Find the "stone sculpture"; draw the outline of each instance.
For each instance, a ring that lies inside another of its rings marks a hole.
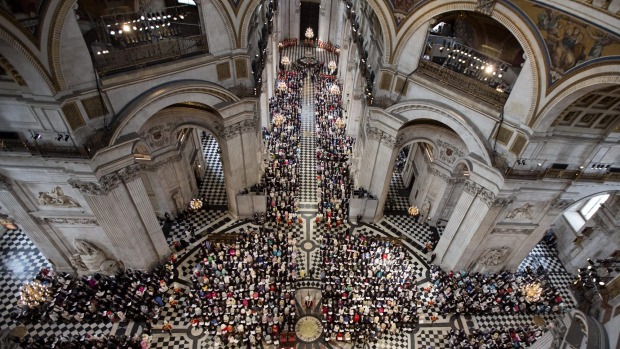
[[[41,205],[45,206],[64,207],[82,207],[77,201],[70,197],[64,194],[64,192],[61,187],[58,186],[54,188],[48,193],[46,192],[39,192],[38,201]]]
[[[508,256],[510,252],[510,248],[505,246],[504,247],[498,248],[488,249],[480,258],[478,262],[479,265],[488,267],[492,267],[500,265]]]
[[[80,274],[93,273],[95,272],[107,275],[112,275],[120,268],[119,261],[108,259],[103,251],[89,242],[77,238],[74,243],[77,253],[71,257],[71,262]]]
[[[520,207],[515,209],[508,214],[506,218],[511,219],[525,219],[529,220],[533,219],[534,210],[533,209],[533,205],[529,203],[527,203]]]

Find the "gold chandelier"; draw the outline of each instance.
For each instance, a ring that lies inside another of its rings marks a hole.
[[[529,284],[522,287],[521,290],[525,298],[528,302],[538,302],[540,299],[542,295],[542,290],[541,286],[539,282],[534,282]]]
[[[192,199],[190,202],[190,208],[193,210],[197,210],[203,207],[203,201],[198,199]]]
[[[284,118],[282,114],[278,113],[274,115],[274,123],[277,127],[278,126],[283,122]]]
[[[312,39],[314,37],[314,33],[312,28],[310,27],[309,27],[306,29],[305,36],[307,39]]]
[[[331,71],[334,71],[335,70],[337,66],[335,60],[334,62],[333,60],[329,62],[328,67]]]
[[[345,125],[343,120],[341,119],[343,118],[338,117],[335,122],[337,128],[340,129],[344,127]]]
[[[333,84],[330,89],[330,92],[335,95],[339,95],[340,93],[340,89],[338,85],[337,84]]]
[[[281,62],[284,66],[288,66],[290,64],[290,60],[288,56],[283,56],[281,60]]]
[[[410,216],[415,216],[419,215],[419,210],[416,206],[412,206],[408,208],[408,212]]]
[[[285,82],[281,81],[278,84],[278,90],[282,92],[285,92],[287,90],[287,86]]]
[[[19,303],[28,307],[31,308],[37,307],[48,300],[50,293],[48,287],[44,285],[37,281],[34,281],[29,283],[24,284],[21,290],[21,295]]]

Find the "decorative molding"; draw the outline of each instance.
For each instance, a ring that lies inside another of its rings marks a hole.
[[[18,85],[23,86],[27,86],[27,85],[23,77],[15,68],[5,57],[0,54],[0,65],[11,77]]]
[[[496,227],[492,229],[491,234],[503,234],[524,235],[528,235],[532,234],[534,230],[533,228],[525,229],[513,228],[515,227],[509,228],[500,228]]]
[[[45,221],[49,223],[59,224],[82,225],[99,225],[96,219],[86,218],[44,218],[44,222]]]
[[[375,127],[371,127],[367,121],[366,128],[366,133],[369,139],[379,140],[378,141],[384,144],[391,148],[396,148],[400,146],[400,138],[398,142],[395,136],[393,136]]]
[[[451,179],[451,177],[439,170],[435,168],[432,165],[428,164],[430,165],[428,171],[428,173],[443,180],[444,182],[449,183],[450,183]],[[423,158],[426,160],[426,157]]]
[[[481,201],[483,201],[487,206],[491,207],[495,201],[495,194],[489,190],[478,184],[470,180],[465,180],[464,191],[470,194],[480,197]]]
[[[513,196],[510,197],[506,198],[498,198],[493,202],[492,207],[498,207],[505,208],[512,204],[516,198]]]
[[[496,0],[478,0],[475,9],[475,11],[483,14],[489,16],[491,16],[493,12],[496,2]]]
[[[446,163],[451,165],[455,162],[457,158],[460,158],[464,156],[464,153],[455,146],[447,142],[438,139],[436,142],[439,147],[440,147],[439,158]]]
[[[106,189],[97,183],[89,182],[78,180],[71,179],[68,182],[72,187],[79,190],[82,194],[91,195],[105,195],[109,192]]]
[[[249,120],[244,120],[228,126],[218,125],[215,126],[215,130],[218,135],[222,138],[226,140],[230,140],[238,136],[243,133],[254,131],[256,130],[257,123],[255,119],[247,119]]]
[[[573,200],[569,200],[561,199],[557,197],[551,201],[551,209],[558,210],[562,210],[562,211],[573,205],[576,202]]]
[[[519,219],[532,220],[534,216],[535,212],[534,211],[534,205],[533,205],[528,202],[525,203],[525,204],[512,210],[506,217],[508,219]]]
[[[597,213],[591,218],[592,220],[595,224],[595,230],[600,231],[604,233],[609,235],[613,233],[613,229],[610,229],[610,228],[603,218]]]
[[[143,166],[139,164],[132,164],[127,167],[122,169],[118,171],[118,174],[122,180],[122,181],[126,183],[134,180],[139,177]]]
[[[150,145],[152,149],[163,146],[169,143],[170,139],[170,132],[175,126],[174,122],[169,122],[167,123],[158,125],[151,127],[147,130],[140,133],[140,138]]]
[[[141,164],[140,167],[141,170],[150,172],[159,170],[160,169],[170,164],[175,163],[179,161],[183,158],[181,154],[176,154],[165,159],[154,163],[155,164]]]

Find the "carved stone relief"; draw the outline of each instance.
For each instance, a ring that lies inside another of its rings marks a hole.
[[[61,207],[70,208],[81,207],[81,205],[74,199],[64,194],[62,187],[57,186],[48,192],[39,192],[38,197],[38,201],[40,205],[44,206]]]
[[[513,197],[510,197],[506,198],[497,198],[493,203],[493,207],[498,207],[505,208],[512,204],[514,202],[515,198]]]
[[[558,197],[551,202],[551,209],[560,210],[564,210],[568,208],[574,204],[576,202],[573,200],[567,200],[561,199]]]
[[[494,9],[496,2],[496,0],[478,0],[476,6],[475,11],[489,16],[491,15]]]
[[[399,138],[399,142],[395,137],[375,127],[371,127],[367,121],[366,128],[366,133],[369,139],[377,140],[391,148],[395,148],[399,146],[403,138]]]
[[[482,266],[492,267],[501,265],[506,259],[510,253],[511,249],[506,246],[500,247],[502,248],[497,248],[487,249],[481,256],[478,260],[478,264]]]
[[[498,227],[496,227],[492,229],[491,234],[507,234],[526,235],[530,235],[535,230],[532,228],[524,228],[508,227],[504,228]]]
[[[96,219],[82,218],[45,218],[44,220],[49,223],[61,224],[80,225],[99,225]]]
[[[141,132],[140,138],[149,144],[152,148],[156,147],[160,147],[169,143],[170,139],[170,131],[174,128],[175,124],[171,122],[167,123],[158,125],[152,127],[145,131]]]
[[[534,217],[534,205],[533,205],[529,203],[525,203],[524,205],[513,210],[506,216],[507,219],[520,220],[532,220]]]
[[[77,269],[78,273],[84,274],[89,273],[95,273],[95,272],[107,275],[113,275],[120,268],[120,264],[117,260],[108,259],[103,251],[88,241],[77,239],[73,242],[77,253],[71,257],[71,264]]]
[[[464,153],[455,146],[449,143],[445,142],[441,140],[437,140],[437,143],[440,149],[439,155],[439,159],[448,164],[452,165],[459,158],[464,156]]]
[[[226,140],[229,140],[234,138],[242,133],[250,132],[252,131],[256,131],[257,124],[256,120],[252,119],[250,120],[244,120],[234,124],[228,126],[218,125],[215,126],[215,130],[218,135]]]

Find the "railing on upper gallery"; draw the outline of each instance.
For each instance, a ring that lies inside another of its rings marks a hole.
[[[613,172],[599,173],[588,173],[578,170],[564,170],[556,169],[534,170],[519,170],[512,168],[507,168],[504,173],[505,178],[512,179],[537,180],[542,179],[559,179],[592,182],[604,182],[609,181],[620,182],[620,173]]]
[[[43,157],[74,158],[90,158],[92,154],[87,148],[83,148],[73,145],[66,145],[40,144],[36,142],[29,142],[24,140],[6,139],[0,139],[0,151],[4,152],[27,153],[31,155],[39,155]]]
[[[208,52],[208,46],[206,34],[184,37],[172,37],[161,40],[155,43],[126,48],[126,49],[111,51],[105,54],[99,54],[95,55],[95,63],[98,73],[102,76],[133,69],[138,69],[146,66],[164,61],[178,59],[187,56]]]
[[[486,103],[497,109],[501,109],[507,101],[508,94],[499,91],[479,81],[470,78],[464,75],[427,60],[420,60],[419,65],[416,71],[417,75],[423,75],[431,78],[443,84],[461,91]]]

